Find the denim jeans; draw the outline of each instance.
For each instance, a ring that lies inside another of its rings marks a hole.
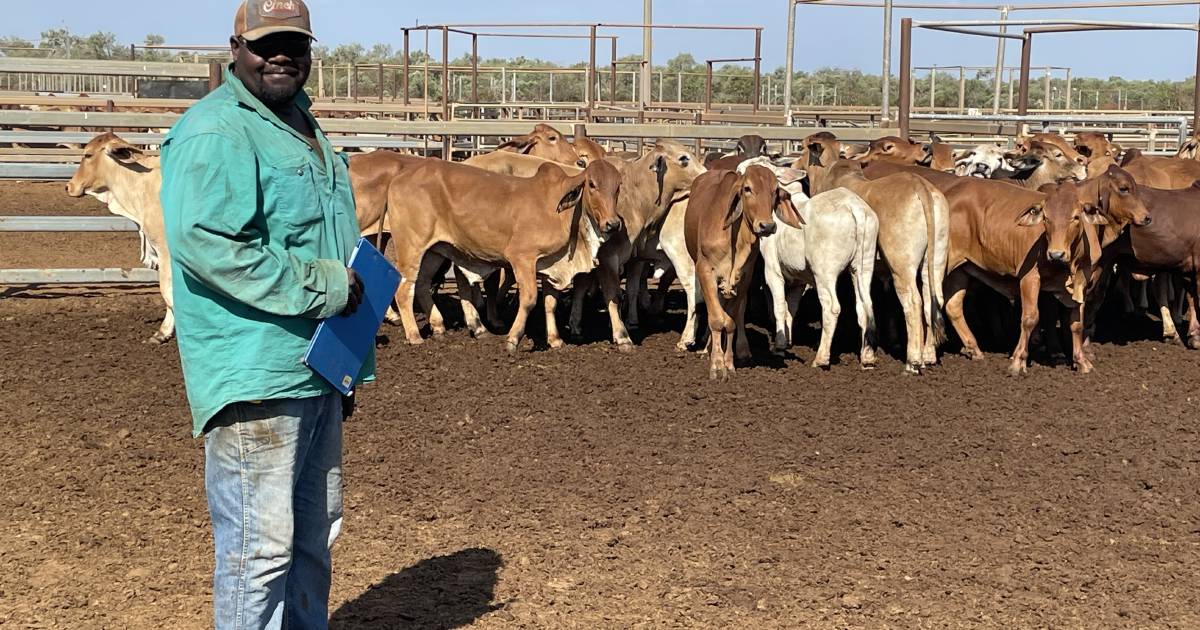
[[[215,542],[214,621],[217,630],[250,628],[291,629],[327,628],[331,569],[330,549],[340,530],[342,514],[342,405],[337,392],[313,398],[236,403],[226,407],[214,418],[205,437],[205,483]]]

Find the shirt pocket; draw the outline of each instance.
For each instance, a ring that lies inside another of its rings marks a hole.
[[[313,177],[312,167],[306,158],[283,160],[268,167],[264,190],[271,192],[264,201],[271,207],[270,211],[274,218],[294,227],[309,227],[323,219],[320,197],[317,192]]]

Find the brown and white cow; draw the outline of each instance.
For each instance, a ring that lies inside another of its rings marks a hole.
[[[1011,173],[1005,172],[993,173],[992,178],[1006,180],[1026,188],[1036,190],[1046,184],[1056,183],[1070,179],[1081,181],[1087,178],[1087,170],[1084,163],[1074,159],[1058,145],[1033,140],[1028,142],[1021,154],[1010,156],[1010,164],[1015,172]]]
[[[708,306],[708,318],[711,335],[709,379],[727,379],[735,371],[734,356],[737,333],[744,319],[747,296],[759,253],[758,238],[775,233],[775,217],[795,228],[800,229],[803,222],[790,203],[790,195],[779,186],[774,172],[760,166],[751,166],[742,174],[732,171],[709,171],[696,178],[692,185],[685,220],[685,239],[688,252],[695,265],[698,283]]]
[[[72,198],[90,194],[107,205],[110,212],[131,220],[138,225],[142,241],[142,263],[149,267],[157,268],[160,294],[166,306],[166,311],[160,326],[147,342],[158,344],[164,343],[174,335],[171,263],[166,237],[160,198],[161,174],[158,156],[146,156],[142,151],[109,131],[93,138],[84,148],[84,154],[79,166],[65,189]]]
[[[566,175],[558,165],[544,164],[531,179],[491,173],[471,166],[437,160],[427,160],[412,167],[393,180],[389,189],[388,212],[393,218],[393,238],[396,243],[398,267],[404,276],[396,296],[407,339],[414,345],[422,342],[413,311],[414,298],[419,299],[425,312],[433,312],[429,277],[446,259],[482,277],[505,265],[511,268],[518,287],[520,309],[508,334],[507,349],[514,353],[524,335],[526,320],[537,299],[537,273],[580,247],[596,247],[622,225],[615,210],[621,178],[614,166],[599,160],[574,177]],[[594,243],[582,243],[578,237],[580,222],[586,222],[597,237]]]

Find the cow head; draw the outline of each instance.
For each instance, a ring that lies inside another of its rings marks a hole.
[[[606,150],[599,144],[589,138],[583,124],[575,125],[575,135],[572,144],[578,155],[577,166],[585,167],[593,162],[601,160],[607,155]]]
[[[888,136],[871,141],[867,153],[858,160],[864,163],[875,161],[884,161],[908,165],[927,165],[932,157],[930,147],[913,141],[895,136]]]
[[[1200,160],[1200,134],[1195,134],[1181,145],[1176,155],[1177,158],[1182,159]]]
[[[1074,135],[1074,149],[1090,163],[1102,158],[1107,158],[1115,162],[1121,153],[1121,147],[1111,142],[1102,134],[1095,132],[1080,132]]]
[[[92,139],[84,148],[84,154],[76,171],[66,186],[67,194],[73,197],[81,197],[88,193],[98,194],[107,192],[114,169],[131,169],[143,172],[147,170],[138,163],[138,159],[144,156],[143,151],[110,132],[106,132]]]
[[[579,164],[580,158],[575,147],[564,139],[561,133],[552,126],[544,124],[538,124],[530,134],[515,137],[497,147],[498,150],[510,151],[527,154],[565,164],[584,166]]]
[[[1058,184],[1046,184],[1038,190],[1046,196],[1040,202],[1025,210],[1017,219],[1017,225],[1027,227],[1044,226],[1047,244],[1046,253],[1049,260],[1056,262],[1065,262],[1069,259],[1075,243],[1084,233],[1084,222],[1096,225],[1105,224],[1109,222],[1098,209],[1085,204],[1075,183],[1069,180]]]
[[[1040,170],[1042,176],[1047,180],[1057,182],[1070,179],[1081,181],[1087,178],[1086,166],[1082,163],[1073,159],[1059,146],[1034,140],[1029,142],[1023,154],[1010,158],[1011,167],[1020,174],[1028,175]]]
[[[819,132],[810,135],[804,139],[801,155],[800,164],[807,166],[828,166],[840,159],[842,144],[831,132]]]
[[[1061,136],[1055,133],[1037,133],[1025,136],[1018,137],[1015,153],[1021,156],[1033,149],[1036,143],[1053,146],[1057,148],[1062,152],[1065,159],[1080,166],[1086,166],[1088,158],[1082,155],[1068,142]]]
[[[706,171],[693,152],[680,143],[672,140],[659,139],[651,150],[637,162],[654,172],[657,183],[656,205],[660,205],[671,200],[676,192],[688,189],[695,178]]]
[[[955,157],[955,174],[961,176],[969,176],[983,178],[990,178],[993,174],[1005,166],[1005,152],[998,146],[990,144],[981,144],[971,149],[967,149],[957,153]]]
[[[606,239],[623,224],[616,210],[621,181],[621,176],[617,168],[603,159],[591,164],[578,175],[567,178],[559,166],[552,164],[543,164],[538,170],[538,177],[566,178],[566,189],[557,205],[557,212],[561,213],[582,204],[583,210],[601,235],[602,239]]]
[[[735,148],[735,152],[748,158],[756,157],[766,155],[766,142],[764,138],[758,135],[743,135],[738,140]]]
[[[775,208],[778,218],[793,227],[798,227],[789,220],[793,217],[781,215],[786,213],[786,205],[790,205],[794,210],[796,203],[809,201],[803,190],[803,181],[807,174],[804,170],[774,164],[769,158],[761,156],[742,162],[737,168],[737,173],[744,174],[751,166],[758,166],[770,170],[775,176],[782,193],[787,195],[787,202],[783,201],[782,194],[779,205]],[[797,210],[800,225],[805,223]]]
[[[775,219],[777,215],[781,221],[798,229],[804,224],[791,202],[789,193],[779,185],[776,175],[766,167],[758,165],[751,165],[735,179],[736,193],[733,197],[724,224],[728,229],[741,219],[754,235],[759,237],[768,236],[774,233],[776,229]]]
[[[1114,165],[1110,165],[1104,173],[1087,183],[1095,185],[1094,194],[1089,194],[1084,201],[1090,211],[1097,211],[1119,226],[1129,223],[1139,226],[1146,226],[1152,223],[1152,215],[1140,198],[1137,184],[1132,175]]]

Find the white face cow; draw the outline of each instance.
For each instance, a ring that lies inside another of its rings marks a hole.
[[[954,173],[959,176],[969,176],[989,179],[994,172],[1005,166],[1005,152],[999,146],[988,144],[983,144],[956,153],[955,160],[955,166]]]

